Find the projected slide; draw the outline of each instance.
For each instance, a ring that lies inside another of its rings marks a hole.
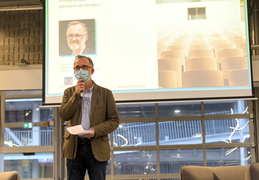
[[[198,2],[167,0],[100,0],[96,1],[90,0],[63,0],[55,1],[45,0],[45,55],[44,78],[44,103],[60,103],[64,90],[69,87],[75,85],[77,81],[74,77],[73,67],[74,57],[78,54],[89,56],[94,62],[95,72],[92,77],[97,84],[108,88],[112,90],[117,102],[154,101],[167,100],[217,98],[232,97],[252,97],[252,84],[246,5],[247,1],[233,0],[205,0]]]

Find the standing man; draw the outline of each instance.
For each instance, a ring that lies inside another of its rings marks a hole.
[[[84,23],[77,21],[70,21],[67,26],[66,35],[67,43],[69,47],[72,51],[71,55],[84,54],[93,54],[94,52],[95,51],[91,49],[86,46],[86,42],[88,39],[88,31],[87,27]]]
[[[59,112],[60,116],[63,121],[68,121],[68,126],[82,125],[85,130],[89,130],[89,134],[77,135],[73,135],[68,132],[64,135],[65,141],[63,147],[63,157],[67,159],[67,180],[83,180],[87,169],[90,180],[105,180],[107,162],[110,158],[110,148],[108,134],[114,131],[119,126],[119,119],[115,101],[111,91],[96,84],[91,78],[91,76],[94,72],[94,65],[92,61],[89,57],[79,55],[75,57],[74,66],[74,73],[78,81],[76,85],[65,90]]]

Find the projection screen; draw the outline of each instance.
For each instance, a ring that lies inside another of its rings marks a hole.
[[[45,0],[45,40],[43,93],[44,104],[59,104],[65,89],[76,84],[73,69],[74,56],[68,43],[68,39],[79,40],[86,34],[68,34],[67,29],[69,23],[76,22],[84,23],[87,28],[87,39],[85,43],[88,52],[78,53],[90,57],[94,62],[95,71],[92,78],[97,84],[110,89],[113,93],[117,102],[158,101],[170,100],[224,98],[253,97],[252,84],[251,61],[249,43],[247,1],[235,0],[107,0]]]

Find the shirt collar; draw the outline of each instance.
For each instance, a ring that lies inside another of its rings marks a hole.
[[[91,88],[86,91],[90,93],[94,90],[93,89],[94,83]]]

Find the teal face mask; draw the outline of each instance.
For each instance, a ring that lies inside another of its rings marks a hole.
[[[83,79],[84,79],[84,82],[88,81],[89,79],[88,71],[80,69],[80,70],[76,72],[75,77],[78,79],[76,80]]]

